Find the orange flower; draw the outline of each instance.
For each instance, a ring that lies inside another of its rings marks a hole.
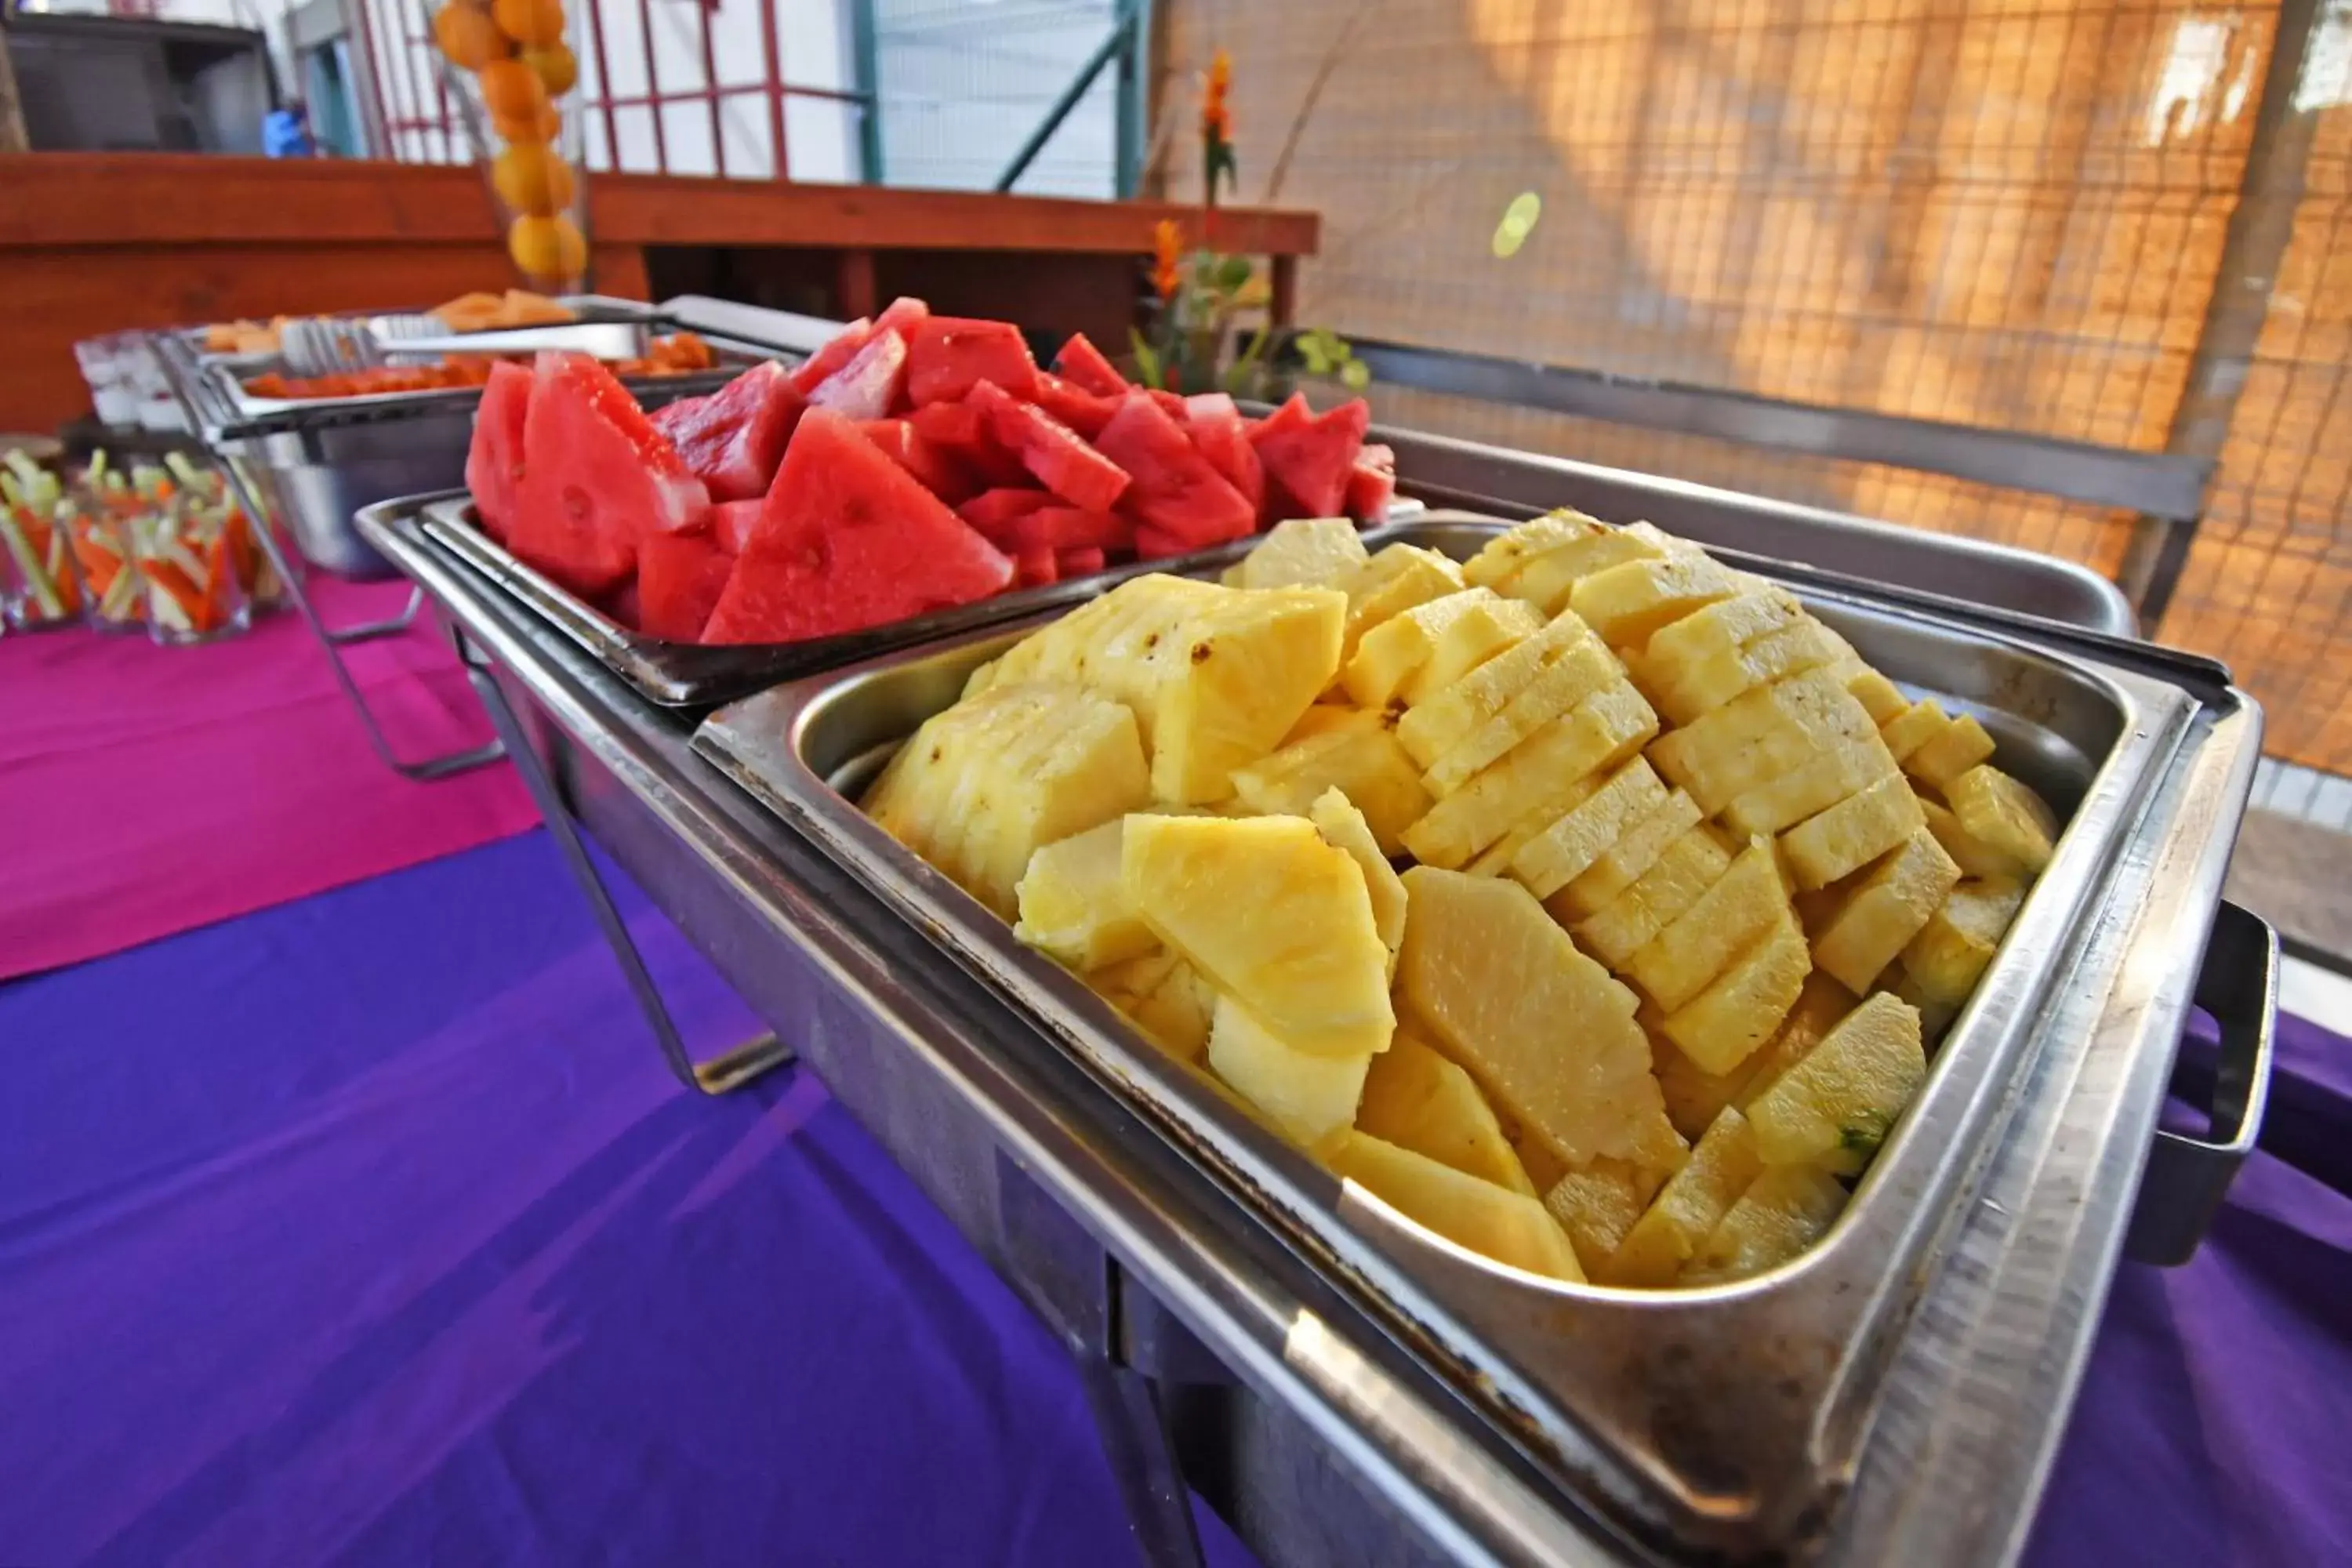
[[[1154,263],[1151,279],[1162,300],[1172,300],[1181,282],[1180,260],[1182,240],[1181,228],[1174,220],[1163,219],[1156,223],[1154,234]]]
[[[1205,139],[1216,143],[1231,142],[1232,122],[1228,100],[1232,77],[1232,62],[1228,52],[1221,47],[1214,53],[1206,85],[1202,112],[1202,133]]]

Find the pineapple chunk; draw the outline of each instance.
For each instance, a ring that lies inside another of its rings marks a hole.
[[[1704,1241],[1676,1280],[1689,1286],[1727,1283],[1756,1276],[1798,1256],[1826,1233],[1848,1200],[1844,1187],[1829,1173],[1809,1166],[1775,1166],[1761,1173]]]
[[[1727,1073],[1713,1074],[1703,1071],[1661,1034],[1653,1034],[1654,1066],[1672,1123],[1684,1136],[1697,1137],[1727,1104],[1745,1111],[1753,1100],[1805,1055],[1856,1003],[1854,995],[1830,977],[1817,972],[1807,978],[1798,1001],[1769,1041]]]
[[[1579,919],[1598,913],[1650,870],[1671,846],[1700,823],[1699,812],[1685,792],[1675,790],[1626,831],[1598,860],[1553,895],[1555,912],[1564,909]]]
[[[1500,1110],[1570,1165],[1582,1165],[1597,1156],[1637,1157],[1664,1121],[1645,1039],[1633,1019],[1635,996],[1582,952],[1517,884],[1421,866],[1403,874],[1410,900],[1406,936],[1398,968],[1399,994],[1435,1043],[1469,1071]]]
[[[1963,882],[1955,888],[1903,951],[1904,968],[1923,996],[1955,1006],[1965,1002],[1996,953],[2003,936],[2024,900],[2024,886],[2003,879]]]
[[[1465,1173],[1431,1158],[1359,1131],[1339,1139],[1325,1162],[1334,1173],[1367,1191],[1424,1228],[1482,1257],[1547,1278],[1580,1283],[1586,1278],[1568,1240],[1541,1203],[1535,1198]]]
[[[1336,724],[1232,772],[1234,796],[1252,811],[1267,816],[1305,816],[1314,800],[1331,789],[1341,790],[1364,816],[1384,857],[1402,853],[1403,830],[1427,812],[1433,803],[1410,759],[1377,714],[1360,714],[1360,723]]]
[[[1013,933],[1017,940],[1082,973],[1143,955],[1159,946],[1157,939],[1127,902],[1121,887],[1120,870],[1124,817],[1037,848],[1016,890],[1020,918]]]
[[[1514,694],[1500,710],[1426,766],[1423,782],[1434,796],[1449,795],[1547,723],[1574,709],[1601,690],[1623,684],[1620,661],[1596,640],[1587,638],[1560,652]]]
[[[1499,591],[1535,605],[1547,615],[1556,615],[1568,608],[1576,584],[1583,579],[1618,565],[1643,560],[1659,559],[1693,552],[1693,548],[1638,524],[1621,529],[1604,528],[1600,533],[1549,549],[1536,556]]]
[[[1247,589],[1267,589],[1296,586],[1340,587],[1370,560],[1353,521],[1345,518],[1289,519],[1276,523],[1228,574],[1229,585]]]
[[[1675,1172],[1637,1165],[1622,1160],[1601,1158],[1580,1169],[1566,1172],[1544,1193],[1544,1205],[1569,1237],[1588,1276],[1597,1273],[1614,1254],[1659,1189]]]
[[[1569,605],[1612,647],[1640,647],[1657,630],[1708,605],[1735,596],[1740,588],[1732,573],[1704,554],[1696,552],[1619,563],[1580,579],[1571,591]]]
[[[1943,790],[1960,774],[1992,758],[1996,748],[1994,741],[1974,716],[1963,714],[1952,720],[1941,732],[1922,743],[1902,763],[1906,772],[1934,788]]]
[[[1450,624],[1437,638],[1428,658],[1406,677],[1397,696],[1409,706],[1422,703],[1526,638],[1541,632],[1545,621],[1534,608],[1517,600],[1490,597],[1488,603]]]
[[[2017,879],[2030,874],[2016,860],[1969,835],[1948,807],[1940,803],[1922,798],[1921,808],[1928,829],[1968,878]]]
[[[1584,514],[1564,508],[1519,525],[1494,538],[1464,568],[1465,579],[1470,584],[1497,590],[1535,557],[1562,545],[1605,535],[1617,531]]]
[[[1650,748],[1650,757],[1662,774],[1688,792],[1710,816],[1737,797],[1806,763],[1816,754],[1840,742],[1874,733],[1865,712],[1831,669],[1817,668],[1746,693],[1723,707],[1659,738]]]
[[[1876,781],[1897,773],[1895,763],[1878,736],[1870,735],[1842,741],[1799,767],[1732,800],[1722,811],[1723,821],[1736,832],[1751,835],[1780,833],[1833,805]]]
[[[1706,1130],[1686,1162],[1661,1189],[1596,1276],[1603,1284],[1658,1288],[1669,1284],[1762,1169],[1753,1136],[1745,1118],[1736,1110],[1725,1109]]]
[[[1551,826],[1562,815],[1574,809],[1598,789],[1603,779],[1598,774],[1587,774],[1522,818],[1463,868],[1475,876],[1507,876],[1511,862],[1525,845]]]
[[[1561,810],[1579,781],[1633,755],[1655,731],[1655,717],[1630,684],[1621,681],[1538,731],[1459,790],[1443,799],[1402,835],[1406,847],[1423,863],[1445,868],[1457,868],[1539,809]]]
[[[1276,751],[1285,750],[1318,736],[1335,732],[1368,731],[1384,727],[1381,716],[1344,703],[1318,701],[1307,709],[1282,739]]]
[[[1540,629],[1541,620],[1528,605],[1498,597],[1484,588],[1472,588],[1429,601],[1391,618],[1364,636],[1342,674],[1342,685],[1354,701],[1374,710],[1417,700],[1413,693],[1434,660],[1448,671],[1439,684],[1448,683],[1516,641]]]
[[[1299,1047],[1280,1035],[1228,994],[1218,994],[1207,1046],[1208,1066],[1287,1139],[1310,1152],[1322,1152],[1354,1121],[1373,1053],[1338,1056]]]
[[[1004,686],[957,703],[922,724],[868,795],[865,808],[890,833],[1000,915],[1011,920],[1017,910],[1015,888],[1038,847],[1100,825],[1149,802],[1149,787],[1136,721],[1128,709],[1079,687],[1054,680]]]
[[[1909,707],[1909,700],[1887,677],[1866,666],[1856,665],[1843,672],[1847,689],[1863,705],[1874,724],[1883,727],[1904,712]]]
[[[1390,619],[1418,605],[1464,590],[1465,584],[1459,566],[1445,556],[1420,547],[1399,543],[1383,548],[1345,583],[1349,602],[1340,668],[1351,659],[1363,637]]]
[[[1648,871],[1598,913],[1571,924],[1577,942],[1614,971],[1623,969],[1630,958],[1716,884],[1730,865],[1730,855],[1705,831],[1690,831],[1675,840]],[[1547,900],[1546,907],[1557,917],[1563,916],[1567,889]],[[1688,799],[1678,791],[1675,798]]]
[[[1865,991],[1927,923],[1960,879],[1960,868],[1924,827],[1885,856],[1853,886],[1843,893],[1826,919],[1816,925],[1811,949],[1816,965],[1858,994]]]
[[[1802,931],[1791,913],[1703,992],[1663,1019],[1660,1026],[1670,1041],[1704,1071],[1723,1074],[1751,1056],[1775,1034],[1801,994],[1811,964]]]
[[[1806,616],[1800,601],[1784,590],[1765,584],[1746,587],[1735,596],[1709,604],[1659,629],[1651,638],[1644,652],[1664,668],[1688,666],[1734,654],[1757,640],[1797,624]]]
[[[1828,887],[1899,845],[1926,825],[1917,798],[1901,774],[1889,774],[1784,833],[1779,842],[1798,887],[1808,889]]]
[[[1468,1074],[1401,1026],[1389,1050],[1373,1059],[1356,1113],[1356,1126],[1361,1131],[1472,1175],[1529,1196],[1539,1195],[1505,1135],[1495,1112]]]
[[[1790,919],[1788,897],[1769,840],[1757,838],[1737,857],[1722,878],[1632,957],[1624,967],[1628,976],[1669,1014],[1699,994],[1759,938]]]
[[[1645,760],[1637,755],[1627,760],[1596,789],[1522,847],[1513,858],[1510,873],[1539,899],[1548,899],[1592,866],[1632,827],[1667,802],[1667,792]]]
[[[1126,824],[1121,882],[1129,903],[1160,938],[1288,1045],[1301,1051],[1335,1057],[1368,1056],[1386,1047],[1395,1020],[1388,995],[1388,952],[1379,936],[1362,870],[1346,852],[1329,846],[1308,820],[1286,816],[1236,819],[1136,816]]]
[[[1421,766],[1428,766],[1505,709],[1514,696],[1553,658],[1572,647],[1593,641],[1589,628],[1572,616],[1561,616],[1476,667],[1457,680],[1410,707],[1397,725],[1400,741]]]
[[[1930,996],[1907,972],[1897,970],[1897,977],[1887,991],[1914,1007],[1921,1016],[1923,1041],[1932,1043],[1940,1040],[1958,1016],[1959,1005]]]
[[[1937,703],[1932,700],[1923,700],[1913,705],[1881,729],[1882,739],[1892,755],[1900,763],[1905,763],[1921,746],[1942,733],[1953,722]]]
[[[1391,956],[1391,969],[1402,939],[1408,900],[1401,879],[1380,847],[1376,837],[1366,819],[1342,791],[1335,788],[1328,790],[1310,804],[1307,815],[1325,841],[1346,852],[1362,870],[1372,910],[1375,929]]]
[[[1766,1164],[1815,1164],[1834,1173],[1853,1174],[1865,1167],[1924,1079],[1926,1068],[1919,1013],[1895,995],[1880,992],[1862,1003],[1747,1109],[1759,1154]]]
[[[1688,723],[1753,689],[1836,660],[1843,650],[1842,641],[1808,616],[1735,648],[1686,655],[1658,645],[1683,624],[1678,622],[1654,636],[1647,648],[1629,660],[1672,723]]]
[[[1161,950],[1086,975],[1088,984],[1132,1021],[1157,1046],[1180,1059],[1197,1064],[1207,1051],[1216,995],[1194,967],[1175,954]]]
[[[2033,790],[1988,763],[1965,770],[1944,788],[1945,796],[1963,828],[1974,838],[2015,862],[2027,875],[2037,876],[2046,868],[2053,854],[2058,826],[2054,814]]]

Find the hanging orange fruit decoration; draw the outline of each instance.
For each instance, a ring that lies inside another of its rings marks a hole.
[[[577,217],[581,181],[560,146],[563,118],[558,102],[577,84],[578,63],[564,37],[567,22],[562,0],[446,0],[432,20],[436,45],[455,70],[469,74],[481,107],[482,157],[506,221],[509,255],[528,280],[540,287],[566,291],[581,283],[586,271],[589,247]]]

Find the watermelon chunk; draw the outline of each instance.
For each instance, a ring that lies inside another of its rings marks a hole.
[[[1077,507],[1108,510],[1129,487],[1129,474],[1042,408],[1018,401],[991,382],[983,381],[973,386],[971,402],[984,414],[997,440],[1017,453],[1024,467],[1047,489]]]
[[[654,426],[668,437],[688,468],[702,479],[715,500],[755,500],[766,493],[804,405],[781,363],[771,361],[755,365],[708,396],[678,399],[656,410],[649,416]]]
[[[1041,372],[1036,376],[1037,389],[1034,404],[1088,440],[1099,433],[1118,409],[1118,398],[1093,395],[1055,375]]]
[[[980,482],[942,446],[927,439],[906,419],[877,419],[861,423],[861,432],[950,507],[970,499],[981,489]]]
[[[1327,517],[1341,515],[1349,482],[1369,425],[1370,406],[1360,397],[1339,405],[1322,415],[1273,427],[1282,410],[1254,432],[1253,444],[1266,472],[1270,497],[1281,503],[1280,516]]]
[[[1366,444],[1360,450],[1349,479],[1344,504],[1348,515],[1362,522],[1378,522],[1383,519],[1395,493],[1395,460],[1392,447],[1379,444]]]
[[[873,334],[875,325],[866,318],[860,318],[847,325],[792,373],[791,383],[793,391],[804,397],[856,356]]]
[[[712,536],[723,550],[730,555],[740,554],[762,509],[762,501],[758,499],[728,502],[713,506],[711,510],[710,526]]]
[[[1055,554],[1057,579],[1065,581],[1097,574],[1106,569],[1107,558],[1105,551],[1099,548],[1086,547],[1056,550]]]
[[[1311,422],[1313,414],[1302,393],[1295,393],[1269,414],[1251,426],[1248,433],[1253,444],[1263,436],[1297,427]]]
[[[1079,390],[1097,396],[1121,398],[1130,387],[1113,364],[1083,332],[1073,333],[1055,357],[1055,364],[1061,376]]]
[[[1015,551],[1042,546],[1058,551],[1076,548],[1126,549],[1132,543],[1133,526],[1116,513],[1060,506],[1046,506],[1014,517],[1003,526]]]
[[[1177,392],[1158,388],[1139,389],[1171,419],[1181,426],[1186,419],[1185,398]]]
[[[920,299],[902,296],[897,299],[876,318],[873,324],[875,332],[890,331],[910,344],[915,331],[931,313],[928,303]]]
[[[932,316],[918,325],[909,347],[908,395],[916,405],[961,400],[982,381],[991,382],[1016,398],[1025,401],[1034,398],[1037,372],[1033,357],[1018,329],[1007,322]]]
[[[607,368],[583,354],[542,353],[536,362],[523,440],[524,475],[509,528],[508,546],[521,559],[576,593],[593,596],[620,584],[634,570],[639,539],[652,533],[696,529],[709,514],[708,492]]]
[[[1216,471],[1160,404],[1139,390],[1129,395],[1097,442],[1103,454],[1134,478],[1121,506],[1139,524],[1138,551],[1146,531],[1156,531],[1178,542],[1180,552],[1248,535],[1255,527],[1258,509]]]
[[[1233,398],[1223,393],[1195,395],[1185,399],[1185,427],[1194,445],[1213,468],[1248,500],[1255,510],[1262,510],[1265,491],[1264,469],[1248,437],[1243,416]]]
[[[703,632],[705,642],[728,643],[794,641],[861,629],[989,596],[1011,582],[1013,564],[847,421],[829,410],[813,409],[803,419],[763,508]]]
[[[1054,498],[1042,490],[1020,489],[994,489],[986,491],[958,507],[958,516],[1002,549],[1009,546],[1012,536],[1011,525],[1016,519],[1054,504]]]
[[[1015,454],[999,443],[981,410],[967,402],[933,404],[915,408],[906,418],[918,434],[940,447],[971,472],[982,484],[992,487],[1028,488],[1031,479]]]
[[[1017,588],[1051,584],[1058,580],[1058,568],[1055,554],[1050,547],[1040,546],[1018,551],[1013,555],[1013,572],[1011,586]]]
[[[677,642],[697,642],[730,575],[736,559],[712,530],[650,535],[640,542],[636,583],[639,602],[637,628],[648,636]]]
[[[503,541],[522,476],[525,422],[533,380],[530,370],[518,363],[502,361],[493,363],[478,408],[465,468],[465,480],[486,533]]]
[[[896,332],[877,331],[849,361],[807,395],[811,406],[824,406],[853,420],[878,420],[889,415],[900,399],[905,382],[908,347]]]

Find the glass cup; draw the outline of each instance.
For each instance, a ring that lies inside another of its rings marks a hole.
[[[134,568],[145,590],[149,635],[160,647],[191,646],[240,634],[250,626],[250,610],[238,571],[230,508],[179,489],[159,498],[126,521]]]
[[[577,64],[564,7],[556,0],[520,0],[494,10],[488,0],[445,0],[434,16],[434,29],[445,72],[461,103],[476,158],[483,165],[506,232],[510,258],[531,288],[553,296],[580,291],[589,269]]]
[[[78,624],[82,618],[84,595],[64,518],[65,505],[62,489],[53,475],[40,469],[18,469],[11,473],[6,489],[0,491],[0,613],[11,629],[26,631]]]
[[[82,582],[89,624],[102,631],[133,632],[144,626],[147,600],[131,557],[127,521],[130,509],[84,482],[77,482],[65,502],[61,519]]]

